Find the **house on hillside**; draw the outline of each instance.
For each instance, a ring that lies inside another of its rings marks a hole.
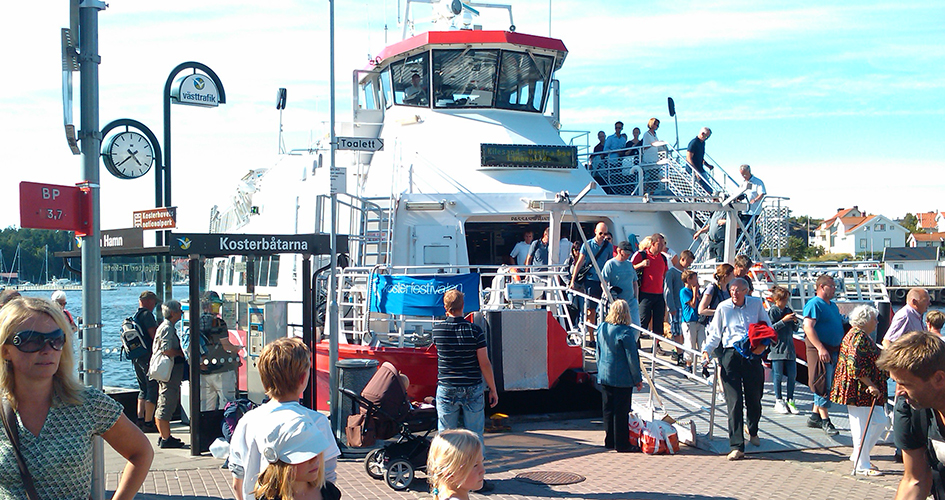
[[[845,253],[853,255],[868,253],[878,253],[889,247],[905,247],[907,237],[910,233],[904,227],[892,220],[882,215],[869,215],[856,207],[839,210],[837,214],[827,219],[816,229],[812,244],[821,246],[829,253]]]
[[[938,265],[941,258],[945,256],[945,250],[941,247],[889,247],[884,249],[883,260],[887,286],[900,286],[904,287],[921,286],[945,286],[945,268]]]
[[[941,247],[945,246],[945,232],[933,232],[931,233],[916,233],[910,234],[907,241],[907,245],[911,247]]]
[[[927,233],[945,232],[945,212],[933,211],[928,212],[918,213],[915,214],[917,221],[916,227]]]

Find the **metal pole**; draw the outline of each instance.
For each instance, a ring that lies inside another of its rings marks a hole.
[[[101,260],[100,237],[100,187],[99,183],[101,136],[99,125],[99,89],[98,66],[101,61],[98,51],[98,12],[105,9],[105,3],[93,0],[85,0],[81,3],[79,13],[80,31],[80,75],[81,89],[80,93],[81,127],[80,136],[83,161],[83,177],[90,190],[92,213],[90,232],[84,239],[81,251],[82,259],[82,279],[83,287],[82,306],[84,315],[82,356],[85,369],[85,384],[102,389],[101,330]],[[91,498],[95,500],[103,499],[105,490],[103,441],[101,437],[92,437],[93,467]]]
[[[330,198],[331,208],[330,235],[330,261],[327,317],[329,336],[329,375],[330,397],[330,421],[334,435],[338,437],[343,428],[338,421],[340,417],[338,396],[337,395],[339,385],[337,365],[339,345],[338,308],[336,293],[337,239],[336,229],[337,207],[337,193],[332,193]],[[334,23],[334,0],[329,0],[330,50],[330,145],[330,168],[334,170],[336,163],[335,100]]]
[[[316,348],[313,326],[314,322],[313,307],[313,299],[311,291],[312,287],[311,255],[307,254],[302,254],[302,282],[303,286],[302,301],[303,316],[302,321],[303,341],[310,349],[312,353],[312,365],[308,384],[304,391],[303,398],[303,406],[315,410],[317,409],[317,389]]]
[[[190,386],[189,401],[190,410],[189,415],[190,420],[189,431],[191,441],[190,456],[199,456],[203,447],[201,442],[200,429],[201,414],[200,367],[200,317],[202,310],[202,305],[200,301],[200,264],[199,255],[191,255],[189,259],[189,324],[190,342],[188,355],[191,361],[189,365],[189,382]]]

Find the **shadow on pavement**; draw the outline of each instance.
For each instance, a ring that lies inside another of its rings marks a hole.
[[[695,494],[682,494],[668,493],[664,491],[651,492],[641,491],[610,492],[596,493],[565,491],[556,491],[547,486],[529,483],[513,479],[494,480],[490,479],[491,483],[495,484],[495,489],[490,495],[514,494],[516,496],[536,496],[546,498],[579,498],[589,500],[664,500],[668,499],[691,500],[735,500],[735,497],[727,496],[718,496]],[[483,496],[488,499],[488,494]]]

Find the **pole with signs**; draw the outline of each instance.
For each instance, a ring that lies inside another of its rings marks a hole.
[[[101,60],[98,51],[98,12],[107,6],[101,1],[85,0],[79,7],[80,39],[80,129],[79,136],[83,161],[83,180],[90,191],[91,211],[91,227],[82,244],[82,305],[84,320],[82,328],[82,354],[85,370],[84,384],[102,389],[101,314],[100,187],[99,182],[101,136],[99,125],[99,87],[98,66]],[[104,499],[104,446],[101,436],[94,436],[92,442],[93,474],[92,479],[91,498],[98,500]]]

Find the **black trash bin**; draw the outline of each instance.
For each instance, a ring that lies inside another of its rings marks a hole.
[[[343,394],[340,389],[346,389],[359,395],[376,371],[380,363],[375,359],[339,359],[337,363],[339,378],[339,391],[336,396],[339,406],[339,421],[337,438],[342,442],[346,441],[345,431],[344,431],[348,416],[359,413],[359,407],[357,402]]]

